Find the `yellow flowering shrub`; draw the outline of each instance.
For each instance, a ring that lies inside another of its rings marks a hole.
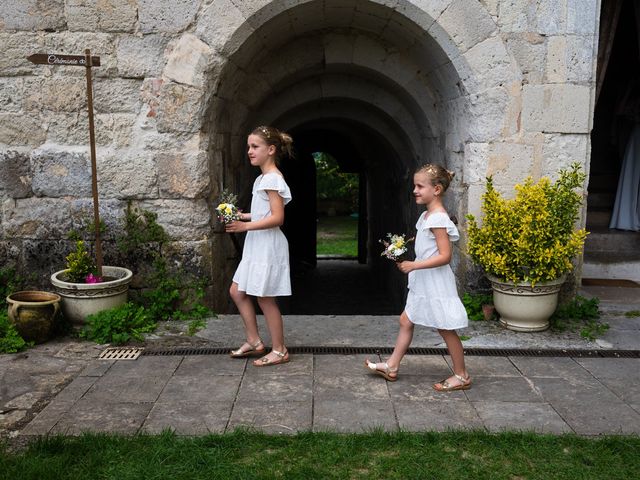
[[[516,197],[510,200],[505,199],[494,189],[491,177],[487,178],[486,190],[482,198],[483,226],[479,227],[473,215],[468,215],[468,252],[473,261],[482,267],[486,272],[503,280],[515,283],[526,282],[536,283],[555,279],[574,268],[571,261],[582,249],[588,232],[575,228],[582,203],[582,195],[575,190],[581,187],[586,177],[578,163],[573,163],[570,168],[559,172],[559,179],[553,183],[545,176],[535,184],[530,177],[521,185],[515,185]]]

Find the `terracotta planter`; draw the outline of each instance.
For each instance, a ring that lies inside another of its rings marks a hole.
[[[61,297],[53,293],[42,291],[20,291],[7,296],[8,310],[8,316],[10,321],[24,340],[38,343],[42,343],[50,338],[54,325],[55,318],[59,312]]]
[[[526,332],[533,332],[546,330],[549,326],[549,319],[557,307],[559,291],[567,276],[552,281],[536,283],[533,288],[530,283],[516,284],[505,282],[495,277],[486,275],[492,284],[494,304],[500,318],[500,322],[510,330]]]
[[[56,293],[62,297],[62,308],[65,318],[69,319],[74,325],[82,325],[88,315],[119,306],[127,302],[129,285],[133,275],[130,270],[122,267],[103,266],[103,277],[109,280],[99,283],[72,283],[64,280],[65,270],[58,271],[51,276],[51,282]]]

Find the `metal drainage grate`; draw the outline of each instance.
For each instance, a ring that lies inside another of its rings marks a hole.
[[[640,350],[588,350],[566,349],[505,349],[483,348],[468,348],[464,350],[466,355],[473,356],[501,356],[557,357],[608,358],[640,358]],[[287,349],[292,354],[339,355],[372,354],[388,355],[393,352],[393,347],[359,347],[337,346],[292,346]],[[179,347],[170,349],[146,349],[142,354],[146,356],[176,356],[199,355],[227,355],[232,348],[226,347]],[[407,354],[412,355],[449,355],[446,348],[424,348],[416,347],[408,349]]]
[[[104,360],[135,360],[143,353],[144,349],[142,348],[108,348],[102,352],[98,358]]]

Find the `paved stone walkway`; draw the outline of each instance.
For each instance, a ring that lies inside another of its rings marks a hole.
[[[448,359],[438,356],[406,356],[398,382],[391,383],[366,372],[363,366],[365,355],[295,355],[289,364],[268,368],[256,368],[247,362],[220,355],[195,355],[191,356],[144,356],[135,361],[94,361],[22,431],[22,435],[39,435],[51,433],[75,434],[85,430],[128,433],[159,432],[169,427],[180,434],[189,435],[228,431],[243,425],[274,433],[290,433],[305,430],[355,432],[381,427],[386,430],[433,430],[483,428],[492,431],[521,429],[552,433],[574,432],[584,435],[629,433],[640,434],[640,359],[497,357],[467,357],[469,371],[475,372],[473,389],[443,395],[430,389],[430,384],[450,374]]]
[[[388,383],[364,370],[364,355],[293,355],[290,364],[256,369],[249,362],[222,355],[143,356],[134,361],[108,361],[95,358],[106,347],[71,339],[61,339],[37,346],[21,354],[0,356],[0,435],[29,437],[42,434],[94,431],[131,433],[159,432],[168,427],[183,435],[224,432],[244,424],[267,432],[330,431],[357,432],[379,427],[389,430],[443,430],[449,428],[482,428],[492,431],[521,429],[555,433],[574,432],[583,435],[622,433],[640,434],[640,358],[587,358],[516,356],[491,357],[467,356],[468,368],[475,382],[471,390],[443,395],[432,390],[431,384],[450,374],[449,358],[438,355],[407,355],[397,382]],[[640,308],[637,289],[624,289],[609,293],[610,302],[602,302],[603,319],[612,327],[598,342],[589,342],[575,333],[560,334],[548,332],[528,334],[506,331],[492,322],[476,322],[463,333],[472,337],[464,343],[470,347],[519,348],[640,349],[640,318],[626,318],[622,312]],[[286,316],[288,345],[321,345],[392,346],[397,330],[397,317]],[[165,325],[164,333],[148,339],[147,346],[236,346],[242,339],[240,319],[232,315],[209,320],[207,328],[194,337],[183,336],[174,326]],[[441,340],[428,329],[417,329],[413,346],[441,346]]]

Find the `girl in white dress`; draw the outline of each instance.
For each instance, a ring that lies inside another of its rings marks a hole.
[[[226,232],[247,232],[241,261],[235,273],[230,290],[230,294],[244,322],[246,341],[240,348],[231,352],[231,357],[240,358],[252,356],[263,356],[252,363],[256,366],[267,366],[289,362],[289,355],[284,343],[283,322],[275,297],[291,295],[288,241],[280,229],[284,221],[284,207],[293,197],[278,167],[279,160],[283,155],[292,156],[292,137],[272,127],[262,126],[255,129],[248,137],[248,155],[251,165],[260,167],[261,175],[255,180],[252,191],[251,212],[241,214],[241,220],[232,222],[226,226]],[[258,333],[255,309],[250,295],[255,296],[264,315],[272,342],[272,351],[265,356],[266,349]]]
[[[455,330],[468,326],[468,317],[457,292],[455,278],[449,265],[452,254],[451,242],[459,239],[458,230],[449,217],[442,203],[442,196],[447,189],[453,177],[453,173],[438,165],[424,165],[414,175],[414,187],[413,192],[417,205],[426,205],[426,212],[421,214],[416,225],[417,231],[415,245],[416,261],[402,261],[397,264],[398,268],[409,276],[408,281],[409,291],[405,308],[399,319],[400,328],[394,351],[385,363],[374,363],[366,359],[365,364],[368,369],[390,381],[397,380],[399,365],[411,343],[415,324],[436,328],[446,343],[453,363],[453,375],[433,385],[434,389],[442,392],[468,389],[471,385],[471,380],[465,367],[463,346]]]

